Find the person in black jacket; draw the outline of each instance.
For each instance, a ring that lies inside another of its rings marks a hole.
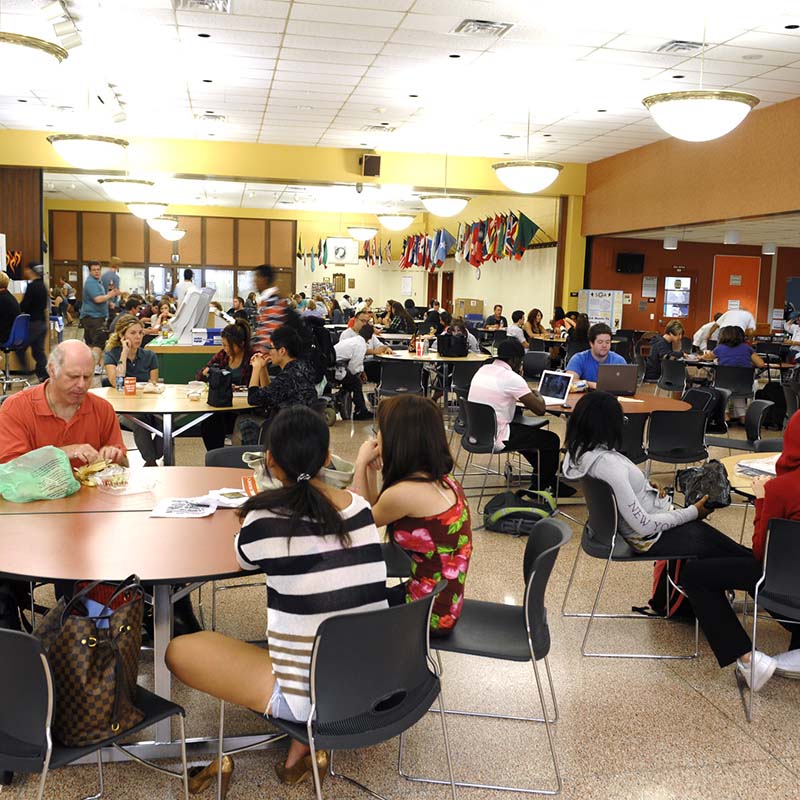
[[[19,304],[16,298],[8,289],[10,281],[8,274],[4,272],[0,271],[0,345],[8,341],[13,323],[17,316],[21,313]]]
[[[651,348],[646,363],[645,381],[657,381],[661,376],[661,363],[664,357],[681,357],[681,341],[684,334],[684,329],[680,321],[674,320],[668,323],[662,336],[655,335],[650,341]]]
[[[47,365],[47,356],[45,350],[45,340],[48,333],[49,311],[49,296],[43,280],[43,266],[39,264],[29,263],[24,270],[24,276],[29,282],[20,305],[21,311],[30,315],[29,341],[32,355],[35,361],[36,375],[40,382],[44,382],[48,378]]]

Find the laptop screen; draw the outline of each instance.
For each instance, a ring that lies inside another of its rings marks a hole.
[[[538,390],[541,395],[545,397],[554,398],[563,401],[567,399],[573,375],[564,373],[545,370],[542,374]]]

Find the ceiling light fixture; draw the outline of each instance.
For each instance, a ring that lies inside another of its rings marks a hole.
[[[377,218],[383,227],[393,231],[401,231],[408,227],[414,220],[415,216],[411,214],[390,213],[384,214],[377,214]]]
[[[39,75],[64,61],[68,56],[67,50],[53,43],[37,38],[15,33],[0,31],[0,74],[7,76],[13,74],[32,77]]]
[[[126,152],[129,142],[125,140],[111,137],[71,134],[62,134],[47,136],[47,140],[53,146],[60,157],[75,167],[83,169],[95,169],[112,165],[120,161]]]
[[[361,242],[367,241],[375,237],[378,232],[377,228],[366,226],[348,226],[347,230],[351,237]]]
[[[548,161],[530,161],[530,111],[528,111],[526,145],[526,159],[496,163],[492,165],[499,180],[508,188],[515,192],[527,194],[541,191],[551,185],[556,179],[563,168],[561,164]]]
[[[728,245],[738,245],[740,241],[740,232],[736,230],[725,231],[723,239],[723,244]]]
[[[186,230],[182,229],[175,228],[175,229],[159,231],[162,237],[168,241],[178,241],[182,239],[186,234]]]
[[[447,194],[448,156],[446,152],[445,157],[444,184],[444,191],[440,194],[421,195],[420,200],[428,211],[438,217],[450,217],[460,213],[471,199],[468,195]]]
[[[663,248],[666,250],[677,250],[678,246],[678,238],[673,236],[666,236],[663,241]]]
[[[167,231],[174,230],[178,224],[178,219],[175,217],[161,216],[147,219],[147,223],[150,228],[162,234]]]
[[[774,242],[767,242],[762,245],[762,255],[774,256],[777,251],[777,244]]]
[[[642,102],[658,125],[669,135],[685,141],[709,141],[727,134],[737,127],[759,102],[759,98],[748,93],[726,90],[703,90],[704,60],[706,45],[706,31],[704,25],[699,84],[699,89],[656,94],[644,98]]]
[[[154,181],[128,178],[102,178],[97,181],[109,197],[113,200],[120,202],[146,201],[151,199],[155,185]]]
[[[168,203],[152,201],[133,201],[126,203],[128,209],[131,213],[140,218],[146,220],[162,216],[167,209]]]

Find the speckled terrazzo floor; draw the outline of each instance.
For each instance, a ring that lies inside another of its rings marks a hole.
[[[581,658],[580,649],[586,620],[561,618],[560,608],[580,536],[579,526],[572,525],[573,536],[556,564],[547,595],[552,636],[551,665],[561,712],[555,735],[564,781],[563,797],[574,799],[666,800],[692,798],[798,798],[800,780],[800,682],[775,677],[757,697],[754,723],[746,723],[732,668],[720,670],[701,636],[701,658],[686,663]],[[550,785],[551,777],[545,734],[542,725],[451,717],[449,727],[458,778],[500,783]],[[530,666],[445,655],[444,685],[449,706],[520,713],[535,709],[535,689]],[[467,584],[468,597],[519,604],[523,589],[521,573],[522,541],[479,530]],[[395,773],[397,741],[367,750],[342,754],[338,766],[391,798],[448,798],[447,788],[407,783]],[[679,623],[610,621],[597,622],[595,647],[634,649],[681,649],[690,645],[692,627]],[[236,770],[228,796],[233,800],[249,798],[312,798],[312,786],[282,787],[273,772],[283,750],[236,755]],[[121,800],[181,797],[178,783],[134,764],[111,764],[106,766],[106,797]],[[218,629],[237,637],[262,637],[266,616],[263,587],[221,593],[218,603]],[[603,607],[625,610],[648,600],[652,578],[647,565],[613,566]],[[445,775],[438,717],[429,714],[410,734],[406,767]],[[52,773],[45,797],[60,800],[94,793],[96,768],[82,765]],[[214,735],[217,704],[177,684],[174,698],[188,709],[188,736]],[[569,607],[588,609],[603,566],[582,556]],[[334,452],[349,459],[370,431],[369,423],[337,424],[332,430]],[[266,730],[251,713],[230,708],[225,729],[230,733]],[[768,653],[784,650],[788,637],[776,624],[761,625],[761,645]],[[178,440],[177,464],[203,464],[203,449],[199,439]],[[742,509],[732,508],[714,513],[711,523],[738,539]],[[341,781],[327,782],[324,796],[344,800],[365,796]],[[35,781],[27,780],[2,790],[8,798],[35,797]],[[459,796],[476,800],[500,796],[494,792],[462,789]],[[141,681],[148,685],[152,674],[149,654],[142,656]],[[586,511],[581,504],[564,508],[582,522]],[[551,429],[563,434],[563,420],[552,420]],[[746,542],[751,528],[752,512],[748,518]],[[672,476],[654,474],[667,483]],[[202,796],[212,800],[211,788]]]

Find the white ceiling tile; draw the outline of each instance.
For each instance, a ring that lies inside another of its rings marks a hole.
[[[356,52],[341,52],[326,50],[290,48],[284,43],[281,53],[281,61],[316,62],[323,57],[326,64],[342,64],[367,67],[374,59],[374,54]]]
[[[349,2],[346,0],[295,0],[295,5],[303,4],[307,2],[311,2],[315,5],[332,6],[351,6],[368,9],[374,9],[401,12],[407,12],[414,4],[414,0],[350,0]]]
[[[361,39],[370,42],[385,42],[391,32],[388,28],[328,23],[323,28],[317,23],[307,21],[290,19],[287,25],[286,32],[292,35],[318,37],[323,31],[327,39],[347,39],[357,47]]]
[[[294,21],[309,21],[319,23],[332,23],[352,25],[360,25],[389,28],[395,28],[403,18],[404,13],[385,10],[376,10],[358,7],[348,7],[313,4],[295,3],[292,8],[290,19]]]
[[[296,50],[303,50],[313,54],[331,51],[339,53],[350,53],[366,55],[373,55],[379,53],[383,45],[384,37],[382,36],[375,40],[359,40],[355,38],[351,40],[339,38],[324,37],[320,35],[323,31],[319,28],[312,26],[314,33],[310,35],[296,35],[288,31],[283,40],[284,47]],[[358,30],[351,30],[352,36],[358,37]],[[327,25],[324,31],[327,32]]]
[[[747,79],[736,84],[737,88],[756,93],[760,90],[784,93],[790,96],[796,96],[800,95],[800,81],[775,80],[771,80],[765,77]]]
[[[668,69],[685,60],[684,57],[654,53],[649,53],[599,48],[586,56],[585,60],[593,63],[597,62],[610,64],[631,65]]]
[[[279,33],[283,31],[286,16],[285,12],[278,16],[249,16],[216,14],[212,15],[201,12],[194,12],[180,11],[176,13],[179,29],[186,29],[186,35],[194,35],[198,32],[211,32],[211,38],[205,41],[212,41],[214,37],[214,31],[219,29],[250,31],[258,31]]]
[[[715,59],[730,61],[746,61],[751,57],[755,57],[753,63],[774,66],[785,66],[797,61],[800,57],[797,52],[785,52],[773,50],[760,50],[754,47],[736,46],[726,44],[708,49],[707,55]]]
[[[463,53],[469,51],[483,52],[491,44],[481,37],[466,37],[425,30],[405,29],[401,27],[392,34],[390,42],[415,46],[427,46],[439,48],[443,51]]]
[[[800,37],[796,36],[775,34],[756,31],[751,31],[730,39],[726,44],[733,46],[783,52],[788,53],[800,53]]]
[[[329,74],[339,76],[345,76],[360,77],[366,72],[366,66],[358,66],[333,62],[314,62],[296,61],[282,58],[278,61],[277,68],[277,72],[287,72],[311,74]]]
[[[777,68],[763,74],[761,77],[771,80],[783,80],[793,82],[800,82],[800,68],[795,67],[793,68],[784,67],[782,68]]]
[[[438,14],[419,14],[411,13],[406,16],[399,25],[400,29],[425,31],[433,33],[448,34],[465,18],[462,16],[446,16]],[[466,39],[469,37],[457,37],[460,39]]]

